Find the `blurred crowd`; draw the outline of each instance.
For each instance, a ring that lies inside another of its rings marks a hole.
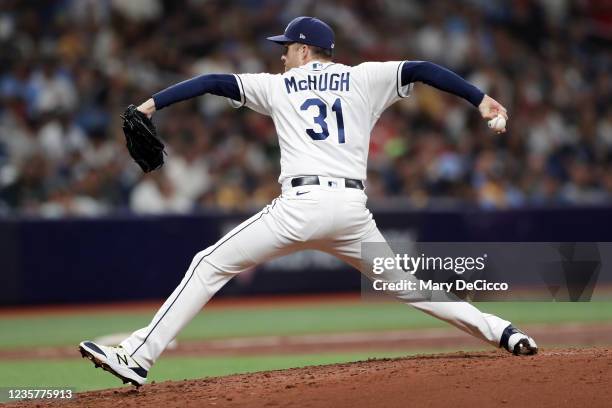
[[[180,213],[202,210],[241,210],[261,207],[278,195],[279,151],[272,120],[247,109],[233,110],[225,99],[208,95],[178,104],[154,114],[154,120],[169,149],[164,168],[145,176],[127,155],[119,115],[129,103],[139,104],[155,92],[173,83],[204,73],[281,72],[280,47],[264,40],[266,35],[282,32],[287,22],[297,15],[314,15],[330,23],[337,33],[336,61],[353,65],[368,60],[430,60],[455,71],[507,106],[510,118],[507,134],[493,135],[471,104],[422,84],[415,86],[412,97],[393,105],[381,118],[372,134],[367,192],[373,205],[400,205],[410,208],[442,206],[478,206],[492,209],[531,206],[602,205],[612,204],[612,3],[604,0],[466,0],[460,1],[406,0],[340,1],[276,0],[51,0],[45,1],[1,0],[0,13],[0,214],[53,217],[92,216],[130,212],[145,214]]]

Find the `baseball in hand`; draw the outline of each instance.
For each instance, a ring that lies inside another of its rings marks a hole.
[[[505,129],[506,125],[506,119],[501,115],[497,115],[496,117],[488,121],[488,124],[489,128],[493,129],[494,131],[499,132]]]

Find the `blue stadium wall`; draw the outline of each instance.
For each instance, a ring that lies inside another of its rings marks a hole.
[[[91,302],[155,299],[167,297],[180,281],[195,254],[211,244],[251,214],[220,214],[216,213],[187,216],[137,217],[130,216],[96,219],[73,219],[51,220],[29,219],[0,219],[0,304],[4,305]],[[536,209],[497,211],[466,210],[462,211],[373,211],[377,224],[387,239],[395,241],[495,242],[546,241],[581,242],[612,241],[612,208],[572,208],[568,209]],[[273,261],[234,279],[221,291],[220,295],[359,291],[361,274],[333,258],[319,253],[309,252]]]

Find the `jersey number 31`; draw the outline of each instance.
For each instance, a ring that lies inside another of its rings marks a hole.
[[[315,124],[320,125],[321,131],[317,132],[311,128],[306,129],[306,133],[314,140],[324,140],[328,138],[329,134],[328,125],[326,121],[327,115],[327,106],[324,101],[318,98],[308,98],[304,102],[299,108],[303,111],[307,111],[312,105],[318,107],[318,116],[313,117]],[[340,98],[337,98],[332,106],[332,110],[336,115],[338,130],[338,141],[340,144],[345,143],[344,126],[342,107]]]

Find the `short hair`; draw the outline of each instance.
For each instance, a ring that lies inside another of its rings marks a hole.
[[[333,58],[333,49],[329,49],[315,46],[312,46],[308,45],[311,50],[313,54],[329,59]]]

